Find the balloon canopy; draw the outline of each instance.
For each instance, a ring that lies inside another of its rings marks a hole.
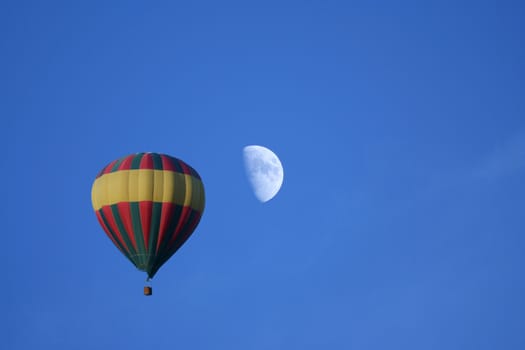
[[[92,186],[92,204],[99,222],[105,232],[115,245],[138,269],[147,273],[148,278],[152,278],[163,264],[181,247],[197,227],[203,213],[205,202],[204,188],[199,174],[191,167],[181,160],[167,155],[154,153],[138,153],[123,157],[110,163],[99,172]]]

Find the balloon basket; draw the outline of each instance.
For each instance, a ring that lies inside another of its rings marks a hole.
[[[152,287],[148,286],[145,286],[144,289],[144,295],[147,296],[151,296],[152,294]]]

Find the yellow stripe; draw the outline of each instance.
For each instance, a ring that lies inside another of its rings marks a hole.
[[[142,169],[137,169],[133,170],[123,170],[106,174],[96,179],[92,188],[92,202],[95,212],[104,206],[115,204],[121,202],[133,202],[148,201],[168,203],[174,203],[179,205],[188,206],[195,210],[202,212],[204,208],[204,190],[202,182],[198,179],[190,175],[164,170]]]

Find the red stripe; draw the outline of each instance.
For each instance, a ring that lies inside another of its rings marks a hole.
[[[159,248],[165,237],[171,221],[174,219],[173,214],[176,208],[176,204],[172,203],[164,203],[163,202],[159,228],[159,233],[157,239],[156,250],[155,254],[158,254]]]
[[[129,155],[131,156],[126,156],[119,165],[117,171],[124,170],[130,170],[131,168],[131,164],[135,156],[136,155]]]
[[[142,228],[142,233],[144,240],[145,250],[148,251],[149,243],[150,231],[151,221],[151,217],[153,202],[149,201],[139,202],[139,209]]]
[[[150,153],[145,153],[147,154],[144,154],[141,160],[139,168],[142,169],[153,169],[153,159]]]
[[[186,222],[183,227],[183,231],[177,235],[178,239],[177,244],[175,244],[176,239],[172,239],[166,248],[167,254],[168,259],[184,244],[193,233],[200,220],[201,216],[199,213],[193,210],[189,210],[190,213],[194,213],[193,217],[190,223]]]
[[[127,246],[117,226],[113,216],[112,210],[110,206],[105,206],[101,208],[101,209],[105,217],[111,231],[114,232],[117,237],[116,238],[119,242],[121,246],[125,249],[128,256],[130,255],[130,253],[127,249]]]
[[[191,207],[183,207],[180,215],[179,220],[172,236],[170,240],[166,246],[169,247],[173,244],[179,234],[181,234],[181,230],[184,226],[186,222],[191,211]]]
[[[198,211],[193,211],[195,215],[193,217],[192,222],[191,222],[189,227],[188,228],[189,232],[191,233],[195,230],[197,226],[200,221],[202,214],[197,212]]]
[[[121,203],[117,203],[117,207],[119,214],[121,220],[124,226],[126,232],[128,236],[129,237],[135,251],[138,251],[134,233],[131,215],[130,203],[128,202],[119,202]]]
[[[180,172],[182,168],[182,173],[190,175],[200,179],[200,177],[196,171],[183,161],[179,159],[162,154],[158,154],[161,158],[162,164],[162,170],[166,170],[176,172]],[[96,177],[97,178],[105,174],[112,172],[113,167],[118,161],[122,159],[116,171],[125,170],[130,170],[134,158],[138,155],[134,154],[125,157],[114,160],[105,167],[102,170]],[[142,155],[140,164],[138,169],[154,169],[154,165],[153,160],[151,153],[146,153]]]
[[[193,213],[191,221],[184,227],[184,233],[183,233],[185,236],[182,241],[181,244],[185,242],[194,231],[196,228],[200,220],[201,216],[201,214],[196,211],[192,209],[191,211],[192,215]]]
[[[124,254],[126,253],[121,249],[119,245],[113,238],[108,227],[106,225],[104,221],[101,216],[100,212],[98,211],[97,210],[96,215],[98,220],[103,229],[106,234],[117,248]]]
[[[191,171],[188,165],[183,162],[184,161],[179,161],[179,163],[183,170],[183,173],[186,174],[191,175]]]
[[[97,178],[105,174],[110,173],[112,168],[114,165],[118,160],[118,158],[107,165],[100,173],[97,177]]]
[[[163,170],[173,171],[174,172],[178,172],[174,164],[174,159],[170,157],[165,155],[161,155]]]

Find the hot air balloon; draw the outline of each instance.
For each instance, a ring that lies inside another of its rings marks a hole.
[[[105,232],[114,244],[136,268],[147,273],[147,281],[155,276],[160,267],[183,245],[198,225],[204,209],[205,197],[203,184],[199,175],[194,169],[181,160],[164,154],[150,153],[137,153],[115,160],[103,168],[97,176],[92,187],[92,204],[99,222]],[[144,295],[152,295],[151,287],[145,286]]]

